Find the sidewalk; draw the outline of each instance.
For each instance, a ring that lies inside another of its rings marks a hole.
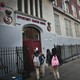
[[[61,80],[80,80],[80,58],[78,58],[74,60],[64,64],[61,66],[60,67],[59,72],[60,70]]]
[[[76,59],[67,63],[64,64],[59,67],[60,77],[61,75],[61,80],[80,80],[80,58]],[[46,72],[44,77],[43,77],[38,80],[55,80],[54,77],[54,76],[49,69],[50,68],[46,68]],[[27,79],[28,80],[36,80],[36,78],[35,73],[34,73],[31,78]]]
[[[54,77],[52,73],[49,69],[48,66],[45,70],[46,74],[45,72],[45,76],[40,78],[39,80],[54,80]],[[32,72],[32,77],[28,79],[25,80],[37,80],[36,77],[35,71],[33,74]]]

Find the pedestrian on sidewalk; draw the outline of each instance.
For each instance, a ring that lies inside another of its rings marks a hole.
[[[57,56],[57,52],[56,48],[52,48],[52,55],[51,64],[53,72],[55,79],[56,80],[60,80],[60,77],[58,69],[59,67],[59,61]]]
[[[51,56],[52,56],[49,48],[48,50],[47,48],[46,53],[47,53],[46,56],[46,62],[48,65],[51,71]]]
[[[40,78],[40,63],[39,59],[40,53],[37,47],[36,47],[33,57],[33,62],[36,74],[36,76],[37,80]]]

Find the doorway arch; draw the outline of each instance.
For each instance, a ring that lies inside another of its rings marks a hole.
[[[31,25],[23,27],[23,47],[27,48],[28,50],[29,55],[29,59],[30,67],[29,65],[30,71],[33,71],[34,69],[32,58],[34,51],[35,48],[38,47],[40,53],[42,51],[41,48],[41,34],[40,30],[35,27]],[[25,57],[25,54],[24,55]],[[27,61],[26,60],[26,62],[27,62]],[[25,64],[26,64],[26,63],[25,62]]]

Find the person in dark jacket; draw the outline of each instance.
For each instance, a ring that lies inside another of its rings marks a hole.
[[[47,49],[46,54],[47,52],[46,57],[46,62],[48,65],[49,67],[51,64],[51,53],[49,49]]]

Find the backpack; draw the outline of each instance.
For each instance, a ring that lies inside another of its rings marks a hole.
[[[59,65],[59,61],[57,57],[58,56],[53,56],[51,61],[51,65],[54,67]]]
[[[41,66],[44,62],[44,57],[42,56],[39,57],[40,63]]]
[[[39,56],[35,56],[35,54],[33,58],[33,63],[35,67],[40,67],[40,65]]]

